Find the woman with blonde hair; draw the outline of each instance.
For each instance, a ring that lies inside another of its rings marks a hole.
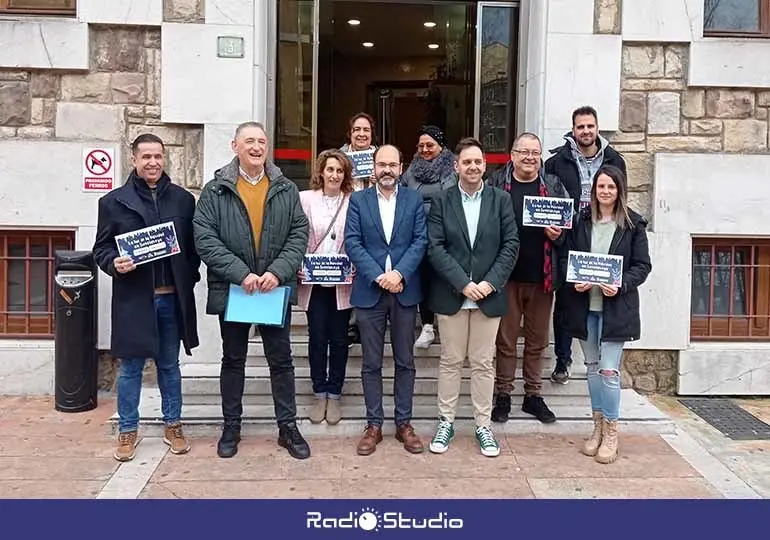
[[[313,388],[316,398],[309,415],[312,423],[320,423],[325,419],[328,424],[336,424],[342,419],[340,400],[348,358],[347,330],[351,311],[350,298],[352,284],[323,285],[303,285],[304,272],[299,270],[298,306],[307,312],[309,335],[309,361]],[[344,254],[344,227],[350,195],[353,190],[352,163],[342,150],[330,149],[320,153],[316,161],[309,189],[300,193],[302,207],[309,220],[309,231],[307,253],[318,254]]]
[[[639,288],[646,280],[652,268],[646,231],[647,220],[629,208],[627,202],[627,182],[624,173],[615,166],[602,166],[593,178],[590,204],[580,212],[560,254],[561,275],[566,276],[569,250],[623,256],[620,286],[604,284],[578,283],[565,283],[565,304],[557,314],[568,334],[579,339],[585,359],[594,426],[593,432],[583,446],[582,453],[594,457],[597,462],[607,464],[616,460],[618,452],[618,425],[620,402],[620,369],[624,343],[640,339],[641,334]]]

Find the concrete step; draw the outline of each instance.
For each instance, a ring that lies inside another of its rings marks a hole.
[[[266,365],[264,354],[264,345],[258,341],[250,341],[248,346],[247,359],[248,365]],[[440,344],[435,343],[426,349],[414,348],[415,361],[418,362],[422,359],[433,359],[437,361],[441,354],[441,348]],[[307,363],[309,345],[306,340],[300,340],[293,336],[292,341],[292,353],[295,361],[302,360]],[[572,349],[573,367],[583,366],[583,356],[579,346],[575,345]],[[383,353],[384,365],[393,365],[392,345],[386,341]],[[349,359],[360,358],[362,354],[362,348],[360,344],[355,344],[349,347]],[[553,362],[555,355],[553,346],[549,345],[543,352],[546,362]],[[195,360],[201,363],[220,364],[221,356],[213,356]],[[519,359],[523,354],[523,343],[517,349]]]
[[[414,359],[415,367],[419,374],[428,369],[437,369],[440,361],[439,356],[415,355]],[[346,372],[360,373],[363,359],[360,355],[349,355]],[[555,360],[545,354],[542,373],[543,378],[549,378],[555,365]],[[395,363],[392,356],[383,356],[383,375],[392,375]],[[248,357],[247,362],[247,367],[269,367],[265,357]],[[571,371],[572,376],[578,378],[585,378],[586,369],[581,359],[580,364],[573,364]],[[308,357],[294,356],[294,362],[295,368],[309,366]],[[201,362],[201,365],[207,365],[219,368],[220,362],[215,363]],[[521,376],[521,359],[517,363],[517,377]],[[464,365],[467,369],[470,365],[466,359]]]
[[[220,404],[219,378],[208,378],[206,379],[183,379],[182,384],[184,403],[193,404]],[[271,403],[272,395],[270,382],[268,378],[246,379],[243,403],[248,405]],[[547,400],[550,396],[573,396],[584,397],[588,395],[586,381],[574,381],[566,386],[545,382],[542,394]],[[416,378],[414,392],[414,396],[428,396],[435,399],[438,392],[438,384],[436,379],[428,379]],[[296,389],[298,404],[302,399],[304,403],[310,404],[314,398],[311,382],[309,378],[296,379]],[[363,391],[361,378],[346,379],[343,391],[344,396],[363,396]],[[383,384],[383,392],[392,395],[394,386],[393,379],[384,379]],[[470,388],[469,379],[464,379],[461,386],[461,396],[470,396]],[[522,396],[524,392],[522,386],[518,385],[512,394],[518,396]]]
[[[557,417],[557,423],[543,424],[520,410],[520,400],[514,398],[511,419],[505,424],[495,424],[494,428],[501,433],[547,432],[554,433],[567,433],[584,432],[590,429],[591,421],[590,398],[581,396],[549,396],[546,402]],[[646,399],[631,389],[622,390],[621,405],[621,427],[625,432],[646,433],[674,433],[675,423]],[[365,410],[362,396],[343,396],[343,421],[335,426],[311,424],[308,419],[309,404],[297,404],[298,422],[305,436],[354,436],[359,435],[365,424]],[[216,436],[221,430],[221,404],[203,404],[199,405],[184,403],[182,416],[186,432],[192,436]],[[139,406],[142,436],[162,436],[162,419],[160,395],[156,388],[144,388]],[[274,435],[276,430],[272,403],[258,405],[244,404],[243,435]],[[413,425],[427,438],[435,427],[437,411],[435,397],[425,396],[414,396]],[[465,396],[460,402],[457,413],[456,430],[462,433],[472,433],[474,424],[470,400]],[[385,418],[385,432],[391,435],[393,431],[393,397],[386,395],[383,399]],[[111,425],[114,432],[117,425],[117,415],[112,415]]]
[[[182,390],[186,403],[219,403],[219,366],[211,364],[182,364]],[[268,368],[266,366],[250,367],[246,368],[246,376],[244,394],[244,403],[258,403],[251,396],[272,395]],[[543,395],[588,396],[588,391],[584,373],[575,375],[568,385],[554,384],[548,379],[551,370],[543,370]],[[436,396],[438,391],[438,369],[434,366],[418,370],[415,382],[415,395]],[[313,395],[312,384],[309,368],[305,366],[296,366],[295,371],[296,395]],[[344,395],[363,395],[360,367],[356,369],[349,365],[343,390]],[[470,395],[470,369],[466,367],[463,371],[463,378],[460,395]],[[393,393],[393,372],[383,374],[384,393]],[[513,395],[523,395],[523,385],[517,382]],[[521,374],[519,370],[517,380],[520,380]]]

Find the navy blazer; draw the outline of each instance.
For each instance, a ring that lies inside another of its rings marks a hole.
[[[395,218],[390,245],[386,241],[378,204],[376,187],[372,187],[351,194],[345,228],[345,251],[356,269],[350,303],[357,308],[370,308],[376,305],[384,291],[375,281],[384,271],[387,255],[391,256],[392,268],[402,274],[404,289],[396,296],[401,304],[406,307],[418,305],[423,299],[418,271],[419,266],[425,254],[428,243],[426,218],[422,196],[416,191],[400,185],[396,197]]]

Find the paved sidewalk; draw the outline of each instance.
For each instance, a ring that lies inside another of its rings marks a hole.
[[[215,456],[215,438],[193,439],[193,450],[185,456],[171,455],[159,438],[146,438],[140,443],[135,461],[121,465],[111,457],[114,445],[108,420],[114,411],[114,400],[102,398],[95,412],[68,414],[55,412],[51,398],[0,397],[0,498],[16,498],[444,498],[709,498],[770,496],[769,464],[770,442],[733,445],[718,440],[710,426],[693,425],[675,401],[658,400],[687,429],[675,435],[621,435],[621,454],[615,465],[600,465],[579,453],[580,436],[531,434],[503,437],[501,457],[493,459],[480,456],[472,436],[457,436],[449,452],[440,456],[425,454],[416,456],[406,453],[392,437],[388,437],[369,458],[355,455],[356,438],[310,438],[313,458],[296,462],[275,444],[275,437],[245,437],[235,458],[226,461]],[[421,433],[427,443],[429,433]]]

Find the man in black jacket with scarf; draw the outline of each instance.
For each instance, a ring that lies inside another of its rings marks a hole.
[[[557,176],[561,181],[574,201],[575,215],[590,203],[590,194],[594,174],[604,165],[611,165],[617,167],[626,175],[626,165],[621,155],[609,146],[608,142],[598,134],[598,118],[596,110],[589,106],[583,106],[572,112],[572,131],[564,136],[565,143],[562,147],[550,150],[553,155],[545,162],[545,173]],[[571,355],[572,339],[564,330],[558,321],[557,313],[564,308],[562,292],[557,289],[553,320],[556,361],[556,366],[550,378],[554,383],[565,384],[569,381],[569,371],[572,361]]]
[[[118,387],[119,445],[113,456],[120,461],[129,461],[134,458],[137,440],[142,373],[147,358],[153,358],[156,365],[165,430],[164,441],[176,455],[186,453],[191,448],[182,432],[180,420],[182,405],[181,376],[179,364],[180,341],[189,356],[198,343],[194,285],[200,278],[200,260],[194,247],[192,220],[195,208],[195,198],[187,190],[172,183],[164,171],[164,144],[160,138],[151,134],[141,134],[131,145],[133,169],[124,185],[103,196],[99,201],[97,230],[93,253],[97,265],[112,278],[112,314],[111,355],[121,360]],[[172,221],[180,250],[176,254],[137,266],[130,256],[119,256],[115,236]]]

